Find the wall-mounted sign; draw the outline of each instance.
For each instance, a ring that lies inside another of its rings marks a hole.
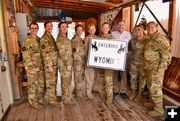
[[[90,42],[89,47],[88,59],[87,66],[92,67],[105,69],[118,70],[124,71],[125,67],[126,59],[126,54],[127,42],[123,41],[119,41],[114,39],[108,39],[96,38],[92,38]]]

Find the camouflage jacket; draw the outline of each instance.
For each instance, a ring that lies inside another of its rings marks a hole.
[[[136,38],[138,37],[133,37],[130,42],[132,49],[132,55],[131,53],[132,56],[131,61],[133,64],[137,64],[137,65],[145,63],[144,62],[144,53],[145,47],[147,40],[146,36],[145,36],[141,39]]]
[[[50,33],[47,32],[46,31],[40,40],[40,46],[41,50],[44,63],[46,67],[52,66],[56,66],[57,64],[57,49],[55,41],[53,37]]]
[[[148,36],[149,39],[145,47],[144,57],[145,59],[146,67],[149,68],[153,69],[157,69],[157,71],[160,69],[166,69],[169,64],[170,64],[171,60],[170,45],[166,37],[160,33],[158,32],[156,32],[153,36],[153,37]]]
[[[58,53],[60,58],[58,60],[59,66],[70,66],[68,65],[72,66],[73,61],[72,54],[72,47],[71,42],[68,38],[63,36],[64,35],[58,34],[57,38],[56,43],[58,49]]]
[[[72,39],[71,41],[72,43],[72,50],[73,60],[75,64],[78,60],[79,64],[80,64],[84,63],[85,59],[84,61],[85,57],[85,47],[84,42],[79,36],[75,35]]]
[[[42,60],[40,48],[39,43],[40,38],[39,37],[33,38],[32,36],[28,36],[23,42],[22,52],[23,54],[23,60],[25,67],[26,70],[36,70],[38,71],[41,66],[42,68]]]
[[[102,35],[98,36],[101,38],[110,39],[114,39],[114,37],[110,34],[106,35],[108,36]]]

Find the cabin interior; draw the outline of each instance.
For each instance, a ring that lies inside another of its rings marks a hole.
[[[159,28],[169,39],[171,46],[172,61],[167,70],[164,78],[163,89],[163,97],[165,106],[171,105],[180,106],[180,27],[180,0],[0,0],[0,64],[1,68],[0,79],[0,120],[3,121],[146,121],[144,120],[153,121],[161,121],[165,119],[165,116],[156,118],[151,117],[146,114],[147,110],[142,106],[142,102],[146,99],[146,93],[143,100],[139,102],[134,102],[130,100],[121,98],[119,95],[114,98],[112,107],[106,106],[101,96],[95,93],[95,98],[92,100],[83,101],[79,100],[75,106],[63,105],[62,109],[55,108],[47,105],[43,110],[37,110],[30,107],[27,100],[27,79],[23,63],[22,62],[21,46],[24,39],[29,34],[29,25],[32,21],[36,21],[39,26],[38,36],[41,37],[44,32],[43,22],[50,19],[53,23],[53,30],[52,34],[55,39],[58,33],[58,23],[65,18],[68,23],[68,38],[73,38],[76,24],[81,24],[86,28],[87,24],[93,22],[97,27],[97,33],[98,35],[100,26],[103,22],[107,22],[111,24],[111,29],[116,30],[117,21],[123,18],[126,22],[126,30],[132,33],[135,25],[141,22],[144,22],[144,17],[148,23],[148,21],[155,21],[161,24]],[[86,36],[86,29],[85,31],[83,36]]]

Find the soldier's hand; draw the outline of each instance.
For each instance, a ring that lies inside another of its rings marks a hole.
[[[38,73],[34,71],[32,71],[28,72],[32,75],[36,75]]]
[[[71,66],[67,66],[67,70],[70,71],[72,70],[72,67]]]
[[[48,69],[49,72],[54,72],[54,70],[52,66],[49,66]]]

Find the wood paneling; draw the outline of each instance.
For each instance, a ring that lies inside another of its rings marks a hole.
[[[178,98],[180,98],[180,58],[177,58],[173,57],[172,60],[171,64],[168,66],[168,68],[165,73],[164,81],[163,86],[164,90],[169,92],[171,94],[177,97]]]

